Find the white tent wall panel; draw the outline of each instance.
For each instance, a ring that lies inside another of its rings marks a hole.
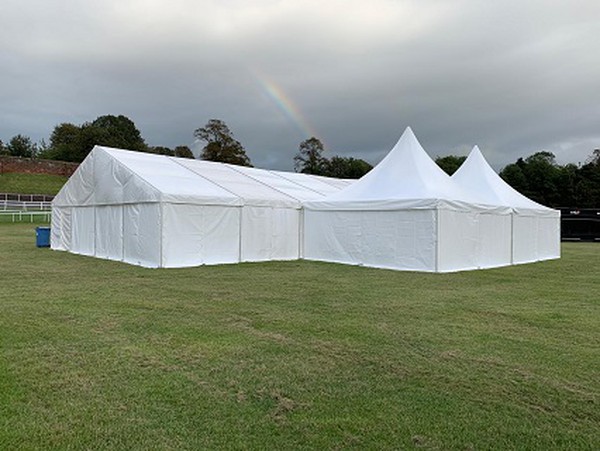
[[[408,270],[431,271],[435,270],[435,210],[418,210],[376,211],[364,216],[362,224],[362,236],[363,240],[362,249],[362,264],[366,266]]]
[[[435,271],[435,243],[436,223],[434,210],[369,211],[328,211],[304,210],[304,258],[307,259],[404,270]]]
[[[74,207],[72,210],[71,248],[70,250],[75,253],[91,256],[94,256],[95,252],[95,207]]]
[[[478,213],[479,225],[479,243],[480,241],[479,264],[479,268],[490,268],[512,265],[512,215],[508,214]]]
[[[538,241],[537,237],[538,229],[538,217],[534,216],[513,215],[513,264],[536,262],[538,259]]]
[[[160,204],[155,203],[145,204],[132,204],[123,206],[123,261],[133,264],[145,267],[160,267],[161,263],[161,223]]]
[[[206,206],[164,203],[162,207],[162,267],[185,267],[203,265],[230,263],[236,263],[240,261],[240,247],[239,240],[241,207],[219,206]]]
[[[304,247],[303,254],[305,259],[311,260],[326,261],[356,265],[361,263],[362,254],[361,250],[362,244],[362,236],[361,217],[354,212],[338,211],[324,211],[304,210]]]
[[[511,214],[501,214],[472,211],[465,212],[440,209],[438,215],[439,220],[438,265],[438,272],[446,272],[506,266],[511,264]]]
[[[560,258],[560,217],[538,217],[537,240],[538,260],[544,260]]]
[[[479,235],[479,224],[476,212],[465,212],[443,209],[439,209],[437,214],[438,222],[438,247],[437,252],[438,260],[436,270],[440,272],[449,272],[474,269],[478,268],[478,255],[480,251],[478,239]]]
[[[522,263],[527,263],[545,260],[560,258],[560,218],[551,216],[535,216],[515,214],[513,218],[513,261],[515,264]]]
[[[119,205],[115,206],[100,206],[96,207],[95,216],[95,241],[96,243],[95,256],[101,258],[120,261],[123,261],[123,230],[124,226],[123,215],[123,206]]]
[[[54,250],[60,250],[71,251],[71,208],[67,207],[57,207],[52,209],[51,226],[51,248]]]
[[[294,260],[300,257],[299,245],[300,221],[301,217],[299,209],[287,208],[257,207],[245,206],[242,210],[241,239],[241,261]]]

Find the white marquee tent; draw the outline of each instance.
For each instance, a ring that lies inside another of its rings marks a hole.
[[[535,202],[519,193],[509,185],[490,167],[476,145],[466,160],[457,171],[453,174],[452,179],[466,191],[476,193],[480,201],[490,205],[511,207],[511,239],[507,246],[504,242],[505,249],[510,251],[510,259],[506,264],[524,263],[559,258],[560,254],[560,212],[546,207]]]
[[[320,199],[349,185],[350,181],[301,174],[270,171],[209,162],[135,152],[96,146],[53,200],[52,211],[51,248],[149,267],[179,267],[248,261],[299,259],[302,255],[302,201]]]
[[[411,129],[407,128],[394,148],[374,169],[350,186],[323,199],[304,202],[304,258],[308,259],[404,270],[445,272],[499,266],[510,264],[510,237],[511,211],[510,207],[482,205],[477,197],[454,182],[427,154],[418,142]]]

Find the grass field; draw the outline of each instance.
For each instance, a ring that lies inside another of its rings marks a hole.
[[[40,194],[55,195],[68,179],[68,177],[44,174],[30,174],[4,173],[0,175],[0,192],[5,193]]]
[[[172,270],[155,270],[35,248],[34,226],[0,224],[0,449],[541,449],[600,449],[600,244],[565,243],[562,260],[491,270],[449,274],[406,273],[303,261],[230,265]]]

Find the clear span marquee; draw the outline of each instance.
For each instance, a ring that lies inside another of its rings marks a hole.
[[[54,199],[52,209],[51,248],[149,267],[180,267],[249,261],[308,259],[401,270],[444,272],[496,267],[560,257],[560,213],[523,197],[500,179],[476,148],[453,177],[448,176],[426,153],[409,127],[395,146],[374,169],[357,181],[341,180],[302,174],[272,171],[127,151],[96,146]]]
[[[322,198],[348,185],[349,181],[302,174],[263,170],[210,162],[128,151],[96,146],[57,195],[52,204],[51,248],[148,267],[181,267],[247,261],[301,259],[302,240],[302,202]]]

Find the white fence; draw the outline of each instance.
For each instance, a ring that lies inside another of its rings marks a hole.
[[[5,200],[0,200],[0,211],[14,210],[33,211],[46,211],[51,209],[51,201],[27,201]]]
[[[50,222],[51,216],[51,202],[54,196],[35,194],[0,193],[0,222]]]
[[[33,211],[14,210],[10,211],[0,211],[0,222],[45,222],[49,223],[51,219],[51,211]]]

